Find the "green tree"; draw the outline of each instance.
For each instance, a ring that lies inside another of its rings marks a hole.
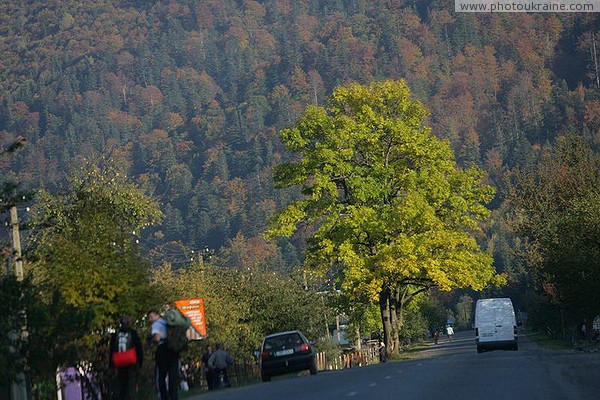
[[[94,370],[95,376],[101,379],[106,365],[106,342],[109,330],[121,314],[143,315],[152,299],[149,282],[149,263],[140,254],[133,235],[147,226],[158,222],[162,215],[155,201],[148,197],[122,174],[107,166],[96,167],[90,166],[71,179],[68,191],[61,195],[53,195],[43,190],[38,193],[31,223],[31,231],[35,232],[31,255],[34,261],[32,273],[39,292],[38,302],[43,306],[36,310],[38,320],[47,325],[32,327],[30,333],[32,349],[30,355],[41,359],[31,360],[30,365],[41,365],[48,369],[38,372],[52,376],[59,365],[78,365],[83,361]]]
[[[473,312],[473,300],[471,296],[465,294],[460,297],[459,301],[456,305],[456,320],[458,326],[466,329],[470,329]]]
[[[427,321],[429,329],[435,328],[439,330],[439,328],[445,325],[447,321],[447,313],[442,303],[435,292],[427,296],[423,296],[423,300],[420,304],[420,311],[423,316]]]
[[[18,309],[18,305],[24,306],[22,303],[24,285],[18,282],[15,276],[9,275],[5,275],[3,270],[0,274],[0,310],[5,317],[0,325],[0,388],[8,388],[13,381],[17,378],[18,374],[24,371],[25,365],[24,366],[26,348],[22,346],[15,347],[17,336],[15,336],[15,332],[20,332],[26,321]]]
[[[27,308],[26,301],[29,297],[31,285],[29,280],[20,282],[16,274],[14,265],[17,255],[13,250],[12,245],[1,243],[2,249],[0,253],[0,261],[2,265],[0,269],[0,311],[5,317],[0,324],[0,389],[9,387],[12,382],[21,377],[20,374],[26,369],[26,360],[27,346],[19,334],[26,325],[26,314],[22,312]],[[0,212],[8,211],[28,194],[22,187],[17,175],[15,173],[5,174],[0,178]],[[28,142],[22,135],[8,140],[0,133],[0,164],[10,158]]]
[[[507,196],[510,208],[513,212],[509,219],[510,226],[525,240],[520,253],[532,270],[538,289],[560,304],[574,324],[584,321],[590,333],[593,320],[600,308],[600,295],[597,288],[600,283],[600,158],[581,138],[572,135],[560,138],[554,149],[547,149],[536,166],[531,169],[515,171]]]
[[[491,283],[502,281],[491,266],[491,257],[480,249],[473,235],[478,229],[478,222],[489,214],[483,203],[489,201],[494,189],[481,183],[483,173],[475,167],[465,170],[457,168],[450,145],[435,138],[424,124],[427,112],[420,102],[413,100],[407,84],[401,80],[376,83],[369,86],[353,85],[336,89],[329,100],[328,107],[309,106],[295,128],[282,130],[280,137],[288,151],[297,154],[297,161],[278,165],[275,171],[275,183],[278,188],[301,186],[304,197],[290,204],[275,216],[269,235],[291,235],[301,223],[314,223],[318,227],[310,238],[306,258],[306,266],[323,273],[333,273],[342,289],[354,295],[360,301],[375,301],[379,304],[387,347],[391,352],[398,352],[403,307],[417,294],[434,286],[446,291],[456,287],[469,287],[478,290]]]

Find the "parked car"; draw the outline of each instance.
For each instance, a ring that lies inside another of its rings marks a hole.
[[[262,380],[265,382],[270,381],[272,376],[279,375],[306,370],[309,370],[311,375],[317,374],[317,369],[315,353],[314,349],[304,335],[299,331],[288,331],[270,335],[264,338],[261,348],[259,361]]]

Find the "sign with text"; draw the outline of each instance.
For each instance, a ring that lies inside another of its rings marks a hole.
[[[183,315],[189,318],[193,329],[188,332],[188,338],[191,340],[199,340],[207,336],[206,329],[206,324],[204,310],[204,304],[203,299],[195,299],[176,300],[175,305]],[[193,330],[195,332],[189,332]]]

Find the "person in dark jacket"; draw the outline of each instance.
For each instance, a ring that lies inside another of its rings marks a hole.
[[[212,346],[206,345],[206,350],[201,359],[202,363],[202,369],[207,384],[208,390],[213,390],[213,385],[214,381],[213,374],[213,369],[210,368],[208,363],[211,355],[213,354]]]
[[[384,363],[386,360],[387,352],[385,344],[382,340],[378,349],[379,353],[380,362]]]
[[[129,316],[122,316],[120,320],[120,328],[111,337],[109,349],[109,367],[116,369],[118,388],[118,395],[120,400],[135,400],[137,396],[137,374],[139,369],[143,363],[143,352],[141,340],[136,330],[131,327],[131,320]],[[128,349],[135,349],[136,360],[135,364],[126,366],[116,366],[114,363],[113,354],[127,350]]]
[[[209,367],[213,370],[213,388],[217,389],[225,387],[230,387],[230,384],[227,372],[227,367],[233,365],[233,358],[223,348],[222,344],[217,343],[215,352],[213,352],[209,358],[208,363]]]

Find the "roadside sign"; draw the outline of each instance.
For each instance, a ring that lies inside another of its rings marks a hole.
[[[204,304],[203,299],[198,298],[194,299],[176,300],[175,305],[183,315],[189,318],[194,332],[188,332],[188,338],[191,340],[200,340],[207,336],[206,329],[206,324],[204,312]]]

